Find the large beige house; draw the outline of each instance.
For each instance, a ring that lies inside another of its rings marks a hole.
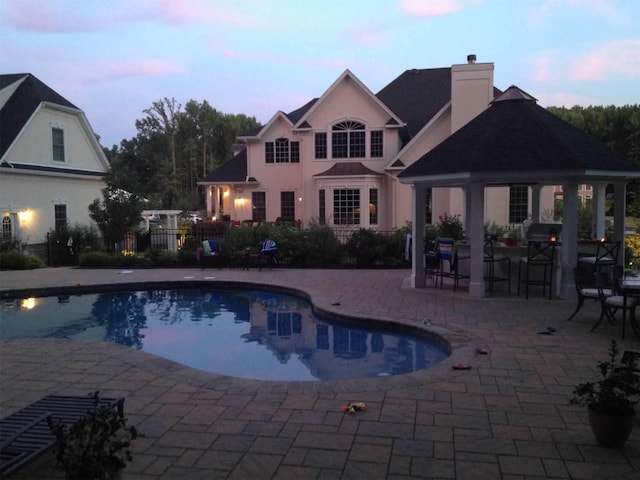
[[[0,213],[2,217],[2,237],[18,238],[32,248],[45,243],[47,232],[66,225],[91,223],[87,206],[95,199],[100,197],[109,163],[83,111],[64,98],[31,74],[0,74]]]
[[[232,220],[275,221],[299,221],[304,225],[314,222],[329,225],[336,229],[369,228],[384,231],[403,226],[412,219],[411,186],[399,182],[398,174],[487,108],[499,90],[494,87],[494,63],[476,63],[474,55],[469,55],[466,63],[444,68],[406,70],[375,95],[348,69],[321,95],[291,113],[277,112],[262,128],[239,138],[244,147],[233,159],[199,183],[206,188],[207,218],[229,216]],[[521,224],[531,213],[531,190],[526,186],[514,185],[487,189],[485,218],[500,225]],[[426,191],[425,223],[436,223],[440,214],[460,215],[466,223],[464,194],[460,188],[433,188]],[[541,192],[541,210],[551,212],[553,205],[553,187],[545,187],[548,191]]]

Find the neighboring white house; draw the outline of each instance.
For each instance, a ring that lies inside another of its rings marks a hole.
[[[23,242],[34,247],[45,242],[47,232],[66,225],[93,223],[89,216],[88,207],[93,200],[101,197],[101,190],[104,186],[104,178],[110,168],[109,163],[83,111],[57,93],[31,74],[0,75],[0,213],[2,217],[2,236],[19,237]]]
[[[493,86],[494,63],[476,63],[474,55],[470,55],[466,63],[444,68],[406,70],[375,95],[350,70],[346,71],[321,95],[291,113],[277,112],[264,127],[238,138],[246,144],[245,150],[200,182],[206,189],[207,217],[227,215],[233,220],[273,221],[279,219],[289,221],[299,220],[305,225],[313,221],[330,225],[335,229],[359,227],[387,230],[403,226],[412,219],[411,186],[398,182],[398,174],[487,108],[499,90]],[[531,214],[531,191],[525,186],[514,185],[487,189],[486,219],[501,225],[519,224]],[[435,188],[427,190],[425,218],[427,223],[436,223],[441,213],[460,214],[466,222],[464,193],[460,188]],[[553,208],[553,187],[546,187],[541,194],[543,211]]]

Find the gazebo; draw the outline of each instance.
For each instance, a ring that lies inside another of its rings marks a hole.
[[[414,288],[426,287],[424,260],[423,256],[425,196],[427,188],[448,187],[461,187],[465,193],[466,223],[471,253],[469,295],[473,297],[485,297],[483,257],[485,187],[517,185],[528,185],[532,190],[532,220],[538,222],[540,215],[540,190],[543,185],[561,185],[563,190],[563,220],[561,254],[561,298],[571,298],[576,294],[572,271],[577,262],[578,185],[586,184],[594,186],[594,217],[598,238],[604,235],[605,189],[608,184],[614,184],[614,239],[624,243],[626,183],[629,179],[640,178],[640,166],[539,106],[535,98],[513,85],[493,100],[487,109],[404,170],[399,176],[400,182],[413,185],[413,246],[411,283]]]

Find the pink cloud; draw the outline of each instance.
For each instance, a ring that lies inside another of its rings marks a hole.
[[[255,27],[260,25],[259,21],[245,12],[241,11],[233,11],[224,7],[222,3],[202,0],[164,0],[161,2],[154,2],[149,6],[155,11],[158,18],[167,23],[175,25],[181,25],[198,22],[208,22],[245,27]]]
[[[591,53],[585,54],[576,59],[571,68],[571,79],[579,81],[601,80],[613,76],[640,77],[640,40],[636,39],[631,39],[601,45],[595,48]]]
[[[546,56],[542,56],[537,58],[535,62],[535,71],[534,75],[537,82],[543,82],[549,79],[551,62],[550,58]]]
[[[134,60],[136,61],[116,62],[102,62],[87,66],[82,76],[91,81],[105,81],[118,80],[123,78],[138,77],[155,77],[175,75],[183,73],[186,69],[183,65],[173,62],[162,60]]]
[[[429,17],[441,16],[459,11],[464,8],[464,4],[470,2],[467,0],[400,0],[399,5],[401,11],[410,16]]]
[[[236,12],[217,3],[204,0],[138,0],[133,2],[114,0],[110,3],[79,0],[74,1],[44,0],[5,0],[3,23],[24,30],[47,32],[78,32],[95,31],[116,24],[120,25],[125,22],[133,22],[156,21],[176,26],[200,22],[222,24],[245,27],[255,27],[261,24],[252,14],[240,10]]]
[[[386,36],[381,29],[374,29],[370,28],[366,29],[357,29],[347,32],[347,35],[359,45],[369,47],[373,47],[381,44],[384,40]]]
[[[81,31],[88,31],[94,28],[93,22],[83,21],[79,21],[74,11],[65,11],[64,5],[56,2],[46,2],[35,0],[9,0],[5,5],[5,17],[3,23],[25,30],[48,32]]]

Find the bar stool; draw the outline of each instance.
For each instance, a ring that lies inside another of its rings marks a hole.
[[[437,266],[433,273],[437,287],[439,277],[440,281],[440,288],[442,288],[444,278],[453,278],[454,284],[454,290],[458,289],[460,279],[470,277],[467,275],[461,275],[459,268],[459,264],[460,260],[466,260],[471,257],[467,255],[460,257],[454,247],[454,238],[440,237],[436,239],[435,248],[436,257],[438,261]]]
[[[553,268],[555,261],[555,249],[557,242],[553,241],[528,241],[527,256],[520,258],[518,272],[518,295],[520,295],[521,283],[525,283],[525,291],[526,299],[528,299],[529,285],[543,286],[543,296],[545,295],[547,285],[549,288],[549,299],[552,299],[553,285]],[[532,272],[542,270],[542,278],[531,276]],[[523,280],[521,273],[524,266],[525,276]]]
[[[485,281],[489,280],[489,290],[492,295],[494,291],[494,283],[497,281],[506,281],[508,286],[508,292],[511,293],[511,261],[509,257],[504,255],[496,255],[494,251],[494,236],[490,235],[485,236],[484,249]],[[496,276],[496,265],[500,264],[506,264],[506,276]]]

